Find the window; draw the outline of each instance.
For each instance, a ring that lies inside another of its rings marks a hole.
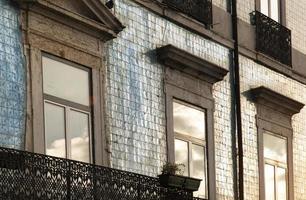
[[[292,117],[295,114],[299,113],[304,106],[304,104],[285,96],[263,86],[249,90],[251,95],[250,95],[256,104],[256,118],[258,137],[258,154],[260,193],[260,200],[294,200],[293,181],[293,147],[292,142],[293,138]]]
[[[185,165],[184,175],[202,179],[199,191],[194,193],[194,196],[209,199],[216,199],[216,182],[215,155],[213,119],[214,105],[214,100],[212,92],[213,83],[223,80],[228,71],[199,57],[169,44],[157,49],[157,55],[159,62],[165,65],[165,69],[164,88],[166,100],[167,135],[168,161],[174,163],[181,163]]]
[[[263,135],[264,151],[264,174],[265,178],[264,182],[265,186],[265,200],[288,200],[287,193],[288,195],[287,188],[288,188],[287,181],[288,177],[287,176],[288,172],[287,169],[287,139],[284,137],[277,136],[269,132],[265,132]]]
[[[49,155],[87,162],[91,162],[91,118],[90,95],[90,70],[67,62],[60,61],[54,57],[48,56],[42,56],[43,76],[44,120],[45,153]]]
[[[184,164],[184,173],[183,175],[192,177],[202,179],[202,181],[199,190],[194,194],[197,196],[207,198],[207,168],[206,147],[205,140],[206,136],[206,131],[205,110],[176,100],[173,103],[173,120],[175,143],[175,162],[179,164]]]
[[[274,20],[278,22],[282,21],[281,20],[281,6],[280,1],[282,0],[260,0],[260,9],[261,13],[262,13],[268,16]]]

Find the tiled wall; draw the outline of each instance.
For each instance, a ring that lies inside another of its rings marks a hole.
[[[214,5],[219,7],[223,9],[223,10],[227,10],[229,2],[229,0],[212,0],[212,1]]]
[[[107,113],[108,117],[107,129],[111,136],[111,161],[112,167],[154,176],[160,173],[160,167],[166,160],[165,100],[163,90],[163,66],[157,63],[154,49],[167,44],[171,44],[228,69],[229,65],[229,50],[215,43],[188,31],[156,15],[131,1],[125,0],[116,0],[115,14],[126,27],[119,35],[119,37],[108,44],[106,57],[107,61]],[[215,149],[217,158],[216,168],[217,190],[218,199],[233,199],[233,193],[232,158],[231,153],[230,90],[229,75],[223,81],[214,85],[214,96],[216,100],[215,125],[215,136],[216,140]]]
[[[165,100],[163,90],[163,67],[157,63],[154,51],[155,48],[168,44],[172,44],[189,52],[215,63],[220,66],[229,69],[229,50],[188,31],[150,12],[144,8],[128,0],[117,0],[114,13],[123,23],[126,27],[119,37],[106,45],[108,50],[105,56],[107,60],[107,113],[108,117],[107,130],[111,137],[111,161],[113,167],[154,176],[159,173],[161,164],[166,160]],[[306,86],[278,73],[268,69],[245,57],[240,56],[241,78],[243,135],[244,149],[244,159],[245,199],[250,200],[259,199],[259,186],[257,132],[255,119],[256,111],[255,105],[244,96],[244,92],[251,88],[263,85],[300,102],[306,103]],[[233,176],[231,134],[232,129],[231,122],[231,87],[228,74],[224,80],[214,85],[213,92],[216,103],[214,117],[216,168],[217,200],[223,200],[233,199]],[[294,141],[294,175],[295,199],[306,199],[306,190],[303,182],[306,178],[306,124],[303,120],[306,116],[306,107],[301,112],[293,117]],[[249,13],[255,9],[255,1],[247,0],[238,0],[238,16],[249,23]],[[216,3],[223,4],[221,0]]]
[[[304,14],[306,9],[306,1],[304,0],[287,0],[286,3],[286,14],[287,26],[292,32],[292,46],[300,51],[305,54],[306,54],[306,15]]]
[[[252,13],[255,9],[255,0],[237,0],[237,12],[238,18],[248,23],[250,23],[250,13]]]
[[[21,43],[21,32],[19,26],[18,19],[19,11],[13,7],[10,0],[0,0],[0,146],[20,149],[23,148],[24,142],[24,136],[25,122],[24,118],[25,108],[25,70],[23,64],[24,63],[23,59]]]
[[[232,146],[232,135],[231,137],[232,130],[231,111],[232,107],[231,100],[231,93],[230,95],[231,87],[229,78],[228,74],[223,81],[216,83],[213,87],[213,94],[215,101],[214,124],[215,146],[215,162],[216,170],[217,200],[232,200],[234,195],[233,192],[233,169]]]
[[[306,104],[306,86],[283,75],[268,69],[245,57],[241,56],[240,55],[241,78],[241,86],[242,100],[241,98],[243,130],[244,138],[243,137],[244,144],[244,158],[245,166],[244,171],[246,200],[254,200],[259,198],[259,184],[257,144],[257,131],[255,119],[256,111],[254,103],[249,101],[243,94],[250,89],[260,86],[264,86],[300,102]],[[305,186],[306,172],[306,123],[304,119],[306,118],[306,107],[304,107],[299,114],[294,115],[292,124],[293,126],[293,150],[294,180],[295,199],[298,200],[306,199],[306,190]]]

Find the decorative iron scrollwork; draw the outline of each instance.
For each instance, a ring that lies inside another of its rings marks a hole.
[[[162,1],[170,7],[176,9],[185,14],[203,23],[208,26],[212,24],[212,1],[210,0],[164,0]]]
[[[95,165],[81,162],[22,151],[4,148],[0,148],[0,199],[17,200],[97,200],[188,200],[199,200],[199,198],[193,198],[192,193],[184,190],[172,189],[166,188],[161,186],[157,178]]]
[[[257,11],[253,12],[254,22],[256,26],[256,50],[265,54],[273,58],[286,65],[291,66],[292,64],[291,41],[291,31],[279,23],[275,21],[269,17]]]

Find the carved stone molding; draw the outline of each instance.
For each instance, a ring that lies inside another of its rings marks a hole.
[[[213,84],[219,81],[223,80],[224,76],[229,72],[227,70],[207,61],[204,59],[178,48],[171,45],[167,45],[157,49],[157,56],[159,61],[163,64],[169,67],[179,70],[196,77],[209,83]]]
[[[56,2],[45,0],[13,0],[18,3],[22,9],[32,11],[53,18],[61,22],[71,26],[88,32],[90,31],[98,37],[103,41],[107,41],[108,40],[116,37],[119,32],[125,28],[121,23],[103,3],[99,0],[67,0],[66,4],[74,4],[83,5],[84,9],[89,10],[93,13],[91,16],[86,16],[82,14],[60,5]],[[92,16],[96,16],[93,19]]]
[[[274,91],[263,86],[262,86],[250,90],[253,100],[257,103],[270,108],[274,110],[290,116],[290,117],[295,114],[300,112],[300,111],[304,106],[304,104],[285,96]]]

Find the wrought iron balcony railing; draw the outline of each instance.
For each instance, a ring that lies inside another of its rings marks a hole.
[[[156,178],[133,173],[85,163],[33,153],[4,148],[0,148],[0,199],[17,200],[97,200],[169,200],[173,199],[178,200],[201,200],[198,198],[193,198],[191,192],[180,190],[165,188],[160,185],[158,179]]]
[[[253,12],[254,22],[256,26],[256,50],[265,54],[273,58],[286,65],[291,66],[292,61],[291,46],[291,31],[287,28],[269,17],[263,14],[258,11]]]
[[[163,3],[167,4],[170,7],[180,11],[181,12],[203,23],[208,26],[212,24],[212,0],[163,0]]]

